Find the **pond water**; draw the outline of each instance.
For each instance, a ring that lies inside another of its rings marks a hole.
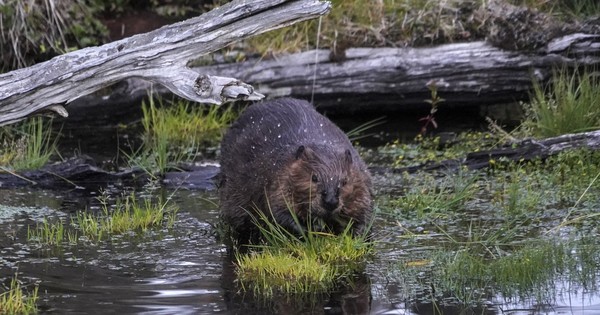
[[[380,213],[374,225],[377,237],[374,254],[368,261],[364,271],[352,283],[326,295],[291,301],[279,298],[266,301],[241,293],[236,285],[236,275],[231,259],[217,232],[218,212],[216,192],[152,187],[136,188],[111,187],[109,183],[105,189],[111,200],[127,191],[135,191],[137,196],[169,197],[171,203],[179,208],[174,226],[139,234],[127,234],[115,237],[108,241],[92,242],[55,248],[41,248],[27,240],[27,231],[44,220],[65,220],[78,211],[96,211],[100,208],[99,191],[82,189],[64,190],[44,190],[32,188],[0,189],[0,283],[6,285],[14,275],[28,288],[39,285],[39,306],[41,313],[62,314],[368,314],[600,314],[600,296],[597,290],[599,285],[579,286],[560,277],[549,280],[552,286],[544,286],[539,290],[551,290],[550,294],[506,296],[496,293],[483,292],[483,303],[464,305],[451,296],[432,301],[431,288],[419,281],[433,276],[416,267],[428,263],[427,253],[444,248],[449,238],[463,238],[476,217],[491,222],[495,219],[473,212],[461,214],[442,223],[447,235],[437,232],[430,222],[403,222],[400,218]],[[393,196],[404,180],[378,174],[375,178],[375,189],[383,195]],[[116,145],[99,143],[95,155],[86,148],[86,153],[102,157]],[[599,265],[590,271],[598,274]],[[81,144],[70,144],[75,148],[81,149]],[[532,228],[539,228],[539,221]]]
[[[30,286],[39,283],[41,313],[98,314],[118,313],[123,314],[263,314],[268,313],[291,314],[354,314],[433,314],[432,304],[408,293],[416,289],[393,275],[392,269],[395,261],[409,258],[431,249],[427,244],[415,247],[414,242],[407,240],[395,220],[379,219],[374,227],[386,237],[376,244],[375,254],[354,285],[302,305],[284,301],[270,301],[267,306],[241,294],[235,288],[235,275],[225,247],[218,239],[215,226],[218,221],[217,200],[215,192],[155,189],[141,194],[171,196],[171,202],[180,208],[174,228],[154,231],[141,235],[126,235],[111,240],[83,246],[67,246],[52,250],[40,249],[27,242],[27,229],[43,218],[62,218],[86,208],[90,211],[99,207],[96,193],[87,191],[54,191],[27,189],[0,190],[0,212],[14,214],[2,216],[0,224],[0,278],[6,281],[18,271],[19,279]],[[554,300],[544,304],[528,304],[523,301],[515,303],[491,296],[486,307],[471,308],[469,313],[484,314],[596,314],[600,313],[600,298],[584,291],[565,288]],[[443,314],[461,314],[460,308],[449,304],[445,307],[438,305]]]

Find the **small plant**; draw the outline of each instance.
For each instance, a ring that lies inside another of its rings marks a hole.
[[[426,86],[430,92],[432,98],[424,101],[431,105],[430,113],[426,116],[418,120],[424,122],[419,134],[423,136],[427,133],[427,129],[430,124],[434,129],[438,126],[434,116],[438,109],[440,103],[444,102],[444,99],[438,95],[438,87],[441,86],[446,87],[449,85],[443,79],[439,80],[431,80],[426,83]]]
[[[371,253],[372,247],[365,236],[353,237],[350,231],[351,224],[339,236],[328,233],[313,231],[311,226],[299,236],[293,234],[275,223],[263,213],[259,212],[259,217],[254,219],[259,228],[266,244],[256,246],[257,251],[252,252],[248,255],[237,254],[237,267],[238,278],[244,291],[251,290],[259,296],[270,297],[277,293],[288,294],[311,294],[327,292],[333,288],[334,284],[344,280],[349,280],[354,273],[359,271],[365,260]],[[297,224],[299,224],[297,217],[293,216]]]
[[[38,298],[38,289],[37,284],[30,293],[25,293],[16,274],[11,280],[10,287],[6,288],[0,295],[0,314],[33,314],[38,312],[37,305],[36,305]]]
[[[578,71],[571,71],[566,68],[553,71],[553,79],[547,87],[542,86],[539,82],[534,82],[534,88],[531,103],[527,109],[529,119],[524,123],[525,128],[530,129],[534,136],[549,137],[565,134],[588,131],[600,128],[600,109],[597,105],[597,101],[600,97],[599,83],[596,77],[592,76],[588,70]]]
[[[52,137],[52,130],[51,121],[45,120],[41,117],[33,117],[19,124],[15,127],[5,127],[0,132],[0,136],[2,140],[0,151],[0,165],[5,165],[14,170],[21,170],[36,169],[45,165],[53,154],[57,152],[56,147],[58,138]]]
[[[189,162],[194,160],[200,152],[200,147],[216,145],[220,139],[225,128],[237,115],[232,107],[220,108],[216,106],[204,107],[200,105],[193,105],[187,101],[181,100],[173,103],[169,106],[157,107],[154,101],[151,97],[148,103],[142,103],[143,115],[142,123],[144,128],[143,145],[139,151],[128,156],[131,164],[141,167],[151,174],[164,172],[170,168],[175,168],[182,162]]]

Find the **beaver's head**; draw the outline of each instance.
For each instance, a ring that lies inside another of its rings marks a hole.
[[[327,221],[340,219],[340,215],[344,215],[347,207],[351,205],[357,185],[364,185],[356,173],[356,168],[353,164],[352,152],[348,149],[339,149],[324,146],[314,147],[301,145],[296,149],[293,162],[286,171],[287,177],[287,194],[293,202],[293,208],[299,217],[316,219],[321,218]]]

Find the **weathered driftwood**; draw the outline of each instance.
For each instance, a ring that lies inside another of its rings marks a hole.
[[[198,72],[218,73],[225,76],[233,75],[256,87],[258,91],[271,97],[282,96],[291,96],[309,99],[314,95],[315,103],[325,110],[336,111],[363,110],[367,108],[394,110],[428,105],[422,100],[431,98],[425,83],[433,79],[445,81],[438,86],[439,95],[446,100],[442,106],[477,106],[487,104],[499,104],[526,99],[534,78],[542,81],[550,78],[553,67],[561,65],[576,66],[600,65],[600,35],[572,34],[552,40],[544,49],[532,54],[499,49],[483,41],[443,45],[427,48],[352,48],[345,51],[345,58],[341,61],[332,61],[328,50],[310,51],[268,60],[250,60],[240,63],[215,65],[197,68]]]
[[[543,159],[567,150],[582,148],[594,150],[600,150],[600,131],[593,131],[584,133],[572,134],[568,134],[540,140],[524,140],[509,147],[483,151],[470,153],[463,159],[446,160],[438,163],[426,163],[422,165],[391,169],[382,167],[373,167],[371,171],[381,174],[392,172],[392,173],[415,172],[421,170],[429,171],[438,170],[445,170],[452,171],[458,169],[459,167],[466,166],[470,169],[481,169],[489,166],[491,161],[507,160],[512,161],[528,161],[539,158]]]
[[[251,59],[238,63],[217,64],[193,69],[200,73],[217,73],[224,76],[233,76],[252,85],[261,93],[271,97],[289,96],[314,100],[321,110],[344,112],[371,110],[382,110],[387,111],[412,109],[430,106],[423,101],[431,96],[425,84],[431,80],[444,80],[437,88],[445,101],[442,106],[455,107],[500,104],[528,99],[533,79],[545,81],[551,77],[553,68],[557,66],[591,66],[600,64],[600,35],[577,33],[555,38],[543,49],[534,53],[503,50],[483,41],[443,45],[423,48],[352,48],[345,51],[345,58],[340,61],[331,60],[329,50],[316,50],[267,59]],[[135,79],[129,79],[127,88],[121,90],[106,100],[88,97],[74,102],[76,107],[85,104],[120,101],[134,103],[147,95],[148,84],[144,84]],[[169,92],[159,87],[155,87],[158,93]]]
[[[160,83],[176,94],[194,101],[219,104],[227,100],[244,99],[259,99],[262,95],[254,91],[252,87],[232,77],[216,76],[212,73],[200,73],[185,66],[188,61],[219,49],[235,41],[324,14],[329,10],[330,2],[315,0],[259,0],[251,1],[235,0],[198,17],[164,27],[148,33],[138,35],[97,47],[86,48],[56,57],[49,61],[0,75],[0,125],[17,121],[41,110],[53,110],[64,116],[68,114],[61,105],[127,78],[136,77]]]

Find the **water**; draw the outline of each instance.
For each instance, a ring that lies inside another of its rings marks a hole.
[[[313,314],[433,314],[434,307],[424,287],[416,280],[429,277],[423,273],[409,275],[412,269],[396,271],[396,264],[401,261],[418,261],[422,255],[444,246],[444,235],[431,233],[418,239],[406,237],[408,227],[413,234],[433,227],[399,221],[383,215],[378,216],[375,227],[380,240],[375,246],[375,255],[368,262],[364,273],[357,275],[353,286],[342,287],[329,295],[298,301],[287,301],[280,298],[264,302],[239,293],[233,265],[225,247],[218,238],[215,226],[218,222],[217,197],[214,191],[156,189],[156,188],[137,189],[137,195],[172,196],[171,202],[180,208],[174,228],[152,231],[142,235],[126,235],[95,244],[87,243],[50,250],[41,249],[27,241],[27,229],[45,218],[64,220],[78,211],[95,211],[99,208],[98,191],[78,190],[43,190],[30,187],[18,189],[0,189],[0,283],[6,284],[18,272],[18,278],[29,288],[39,283],[40,313],[66,314]],[[484,304],[464,310],[464,306],[448,298],[445,304],[435,306],[442,314],[600,314],[600,298],[598,294],[555,278],[553,297],[549,300],[506,298],[495,295],[487,296]],[[110,159],[117,147],[113,142],[105,144],[89,139],[85,142],[96,143],[97,149],[83,148],[84,153],[97,157]],[[480,215],[472,213],[457,220],[445,222],[446,230],[456,237],[462,236],[472,217]],[[394,194],[402,181],[376,175],[375,187],[381,192]],[[127,193],[134,188],[113,187],[109,184],[104,189],[113,196]],[[66,144],[61,140],[64,146],[81,149],[81,144]],[[389,126],[381,134],[400,130]],[[373,137],[378,144],[388,140]],[[114,138],[123,137],[112,132]]]
[[[39,305],[42,313],[95,314],[240,314],[263,314],[268,313],[291,314],[336,314],[365,313],[369,311],[373,314],[431,314],[432,306],[407,293],[410,285],[389,274],[391,266],[399,259],[406,258],[431,249],[427,246],[417,247],[405,238],[393,221],[378,220],[375,228],[387,237],[377,245],[376,253],[355,285],[302,305],[296,302],[272,301],[265,306],[250,297],[245,297],[237,292],[233,267],[225,247],[218,239],[215,226],[218,221],[215,192],[152,190],[152,194],[172,195],[172,202],[180,208],[174,228],[154,231],[141,235],[127,235],[97,244],[66,246],[59,250],[42,250],[27,242],[27,226],[32,227],[43,218],[60,218],[86,208],[93,210],[98,207],[97,194],[92,192],[35,190],[29,189],[0,190],[1,213],[13,212],[12,217],[1,219],[0,228],[3,232],[0,236],[0,278],[5,282],[18,271],[20,279],[26,284],[39,283],[40,301]],[[473,309],[474,313],[496,314],[506,312],[513,314],[600,314],[600,301],[597,295],[565,289],[555,300],[545,306],[504,301],[499,305],[500,298],[491,298],[488,305]],[[443,309],[445,314],[460,314],[459,309],[451,305]]]

